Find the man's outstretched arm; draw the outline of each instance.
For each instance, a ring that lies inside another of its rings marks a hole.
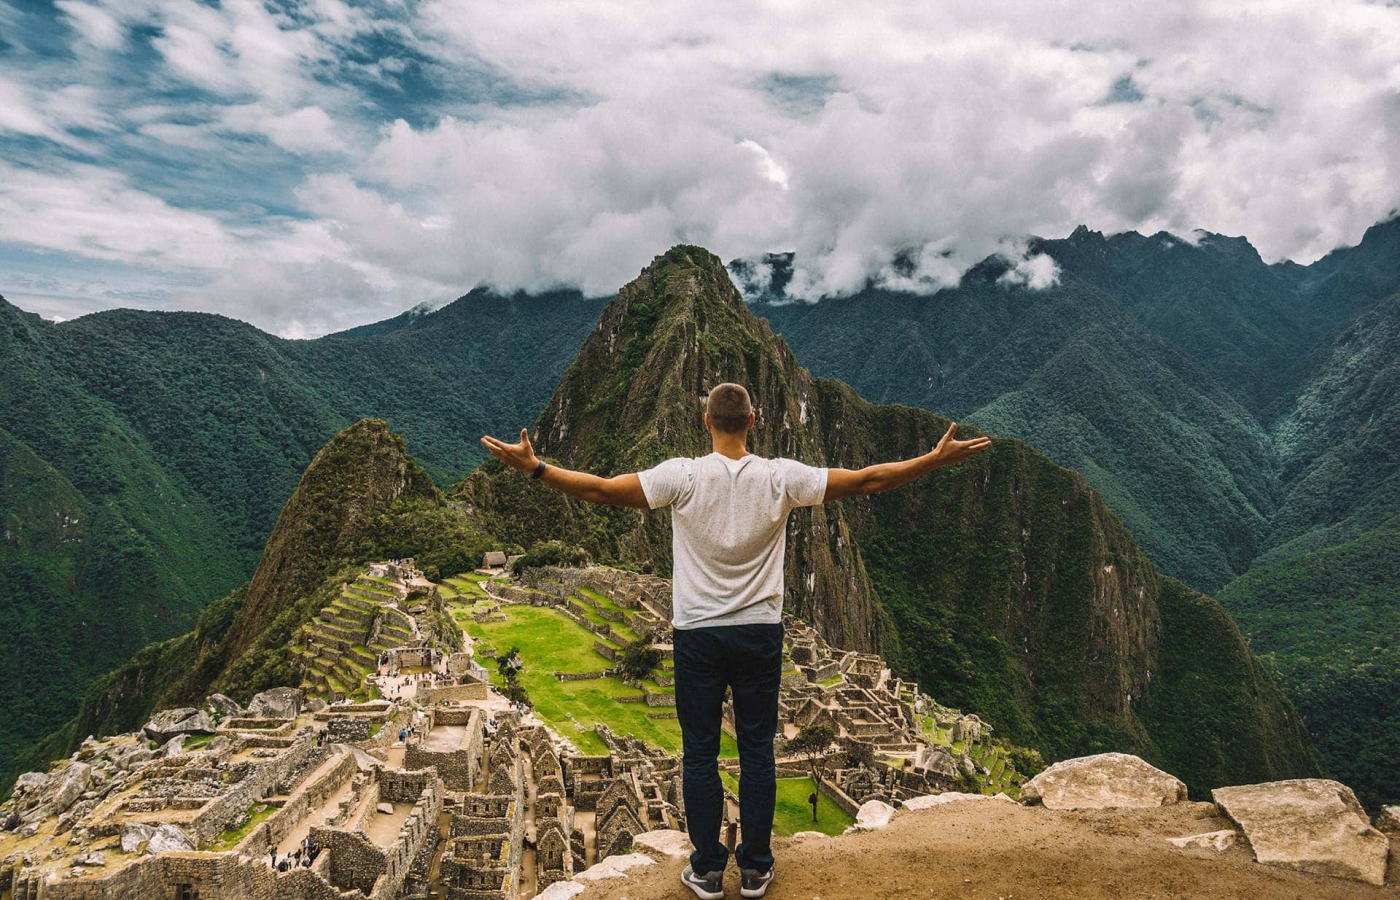
[[[832,468],[828,470],[828,478],[823,503],[850,496],[875,494],[900,487],[927,474],[936,469],[956,464],[989,447],[991,443],[990,438],[982,437],[966,441],[957,441],[952,438],[958,426],[953,423],[935,448],[920,456],[909,460],[872,465],[858,470]]]
[[[539,480],[569,496],[592,503],[646,509],[649,505],[637,474],[628,474],[607,478],[548,465]],[[493,437],[483,436],[480,441],[494,457],[511,467],[527,474],[533,474],[540,462],[534,453],[526,429],[521,429],[519,444],[507,444]]]

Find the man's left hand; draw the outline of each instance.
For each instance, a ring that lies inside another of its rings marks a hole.
[[[526,429],[521,429],[519,442],[515,444],[507,444],[491,436],[483,436],[480,441],[494,457],[512,468],[531,474],[537,468],[539,461],[534,452]]]

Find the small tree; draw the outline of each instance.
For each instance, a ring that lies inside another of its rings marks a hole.
[[[662,653],[652,645],[650,640],[644,637],[628,644],[620,653],[617,660],[619,672],[625,677],[640,681],[650,678],[660,666],[662,661]]]
[[[512,646],[506,654],[498,656],[496,660],[499,674],[504,678],[508,685],[517,681],[519,672],[523,667],[518,646]]]
[[[802,728],[796,736],[787,742],[786,749],[788,753],[802,758],[807,764],[815,786],[819,788],[822,782],[826,765],[836,743],[837,735],[831,727],[824,725],[809,725]],[[813,803],[813,822],[817,821],[817,806]]]

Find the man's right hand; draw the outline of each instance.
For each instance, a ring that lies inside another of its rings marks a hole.
[[[956,422],[952,422],[947,431],[933,451],[935,466],[939,468],[956,464],[989,447],[991,443],[990,437],[981,437],[966,441],[959,441],[952,439],[958,426]]]

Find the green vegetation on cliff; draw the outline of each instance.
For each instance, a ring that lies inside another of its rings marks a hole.
[[[1273,668],[1306,721],[1334,775],[1353,788],[1369,807],[1400,801],[1395,778],[1396,759],[1400,756],[1400,597],[1400,530],[1377,530],[1343,543],[1251,569],[1221,592],[1221,601],[1234,615],[1253,646]]]
[[[194,704],[216,690],[243,701],[265,688],[300,682],[286,649],[303,625],[329,604],[363,564],[374,560],[416,554],[427,564],[447,565],[466,558],[473,566],[490,544],[462,514],[447,504],[429,476],[406,451],[405,442],[381,420],[362,420],[337,435],[315,456],[280,515],[251,581],[208,607],[189,633],[146,647],[121,666],[93,682],[70,722],[19,758],[3,776],[6,783],[25,768],[41,767],[46,760],[69,753],[89,734],[106,734],[139,728],[154,709]]]
[[[447,484],[485,456],[474,439],[480,432],[535,416],[602,305],[572,293],[503,297],[480,289],[435,312],[406,314],[390,322],[312,341],[285,341],[219,315],[112,310],[54,325],[0,300],[0,518],[7,525],[0,552],[0,691],[7,726],[0,738],[0,772],[10,770],[14,754],[74,715],[92,681],[148,644],[188,631],[204,608],[251,577],[279,512],[317,450],[339,431],[364,416],[389,417],[422,456],[424,468]]]

